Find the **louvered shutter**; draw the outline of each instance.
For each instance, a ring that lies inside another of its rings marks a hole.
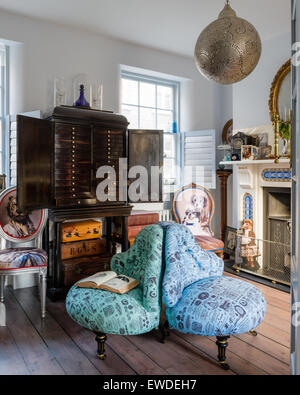
[[[6,175],[7,173],[7,186],[15,186],[17,183],[17,138],[16,134],[17,128],[16,116],[9,116],[9,131],[8,146],[7,153],[8,157]],[[26,116],[34,118],[41,118],[41,111],[34,111],[26,113],[19,114]]]
[[[193,182],[194,183],[202,186],[208,189],[216,189],[216,149],[215,130],[207,130],[205,131],[196,131],[183,133],[181,145],[182,153],[182,162],[181,183],[183,186]]]

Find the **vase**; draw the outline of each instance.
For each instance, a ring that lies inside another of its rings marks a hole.
[[[283,145],[282,156],[284,156],[289,157],[290,155],[290,139],[283,139],[284,147]]]
[[[76,102],[75,101],[74,106],[79,107],[85,107],[90,108],[90,105],[85,98],[84,91],[84,84],[80,85],[80,95]]]

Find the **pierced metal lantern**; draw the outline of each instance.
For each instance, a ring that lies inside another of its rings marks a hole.
[[[195,62],[201,74],[208,79],[221,84],[232,84],[240,81],[247,77],[256,67],[260,59],[262,47],[260,37],[257,31],[253,25],[244,19],[237,17],[236,13],[231,7],[228,0],[226,6],[220,14],[218,19],[210,24],[200,35],[197,42],[195,50]]]

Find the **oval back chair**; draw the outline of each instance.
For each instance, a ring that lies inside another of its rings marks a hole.
[[[175,193],[173,200],[173,214],[177,223],[187,226],[193,234],[200,247],[204,250],[214,252],[223,258],[224,243],[220,240],[216,239],[211,228],[211,224],[215,207],[213,198],[209,191],[203,187],[195,184],[191,184],[182,188]]]
[[[43,209],[30,212],[20,212],[17,208],[16,187],[11,187],[0,193],[0,233],[1,241],[5,241],[12,245],[17,245],[12,248],[7,248],[0,250],[0,326],[5,326],[6,322],[5,318],[4,293],[5,280],[7,276],[13,276],[25,274],[39,274],[39,285],[41,301],[41,314],[43,319],[46,314],[46,282],[48,258],[47,253],[40,248],[37,244],[46,224],[47,218],[47,212]],[[30,242],[35,245],[32,248],[25,245]]]

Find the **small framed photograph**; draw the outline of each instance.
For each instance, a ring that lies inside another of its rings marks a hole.
[[[241,148],[241,159],[244,160],[257,160],[258,158],[258,154],[259,152],[258,147],[257,147],[250,145],[243,145]]]
[[[271,159],[272,155],[272,147],[267,145],[267,146],[260,147],[259,151],[259,155],[260,159]]]
[[[229,254],[227,255],[233,256],[235,255],[235,251],[237,244],[237,229],[230,227],[227,226],[225,234],[224,251],[224,253]]]

